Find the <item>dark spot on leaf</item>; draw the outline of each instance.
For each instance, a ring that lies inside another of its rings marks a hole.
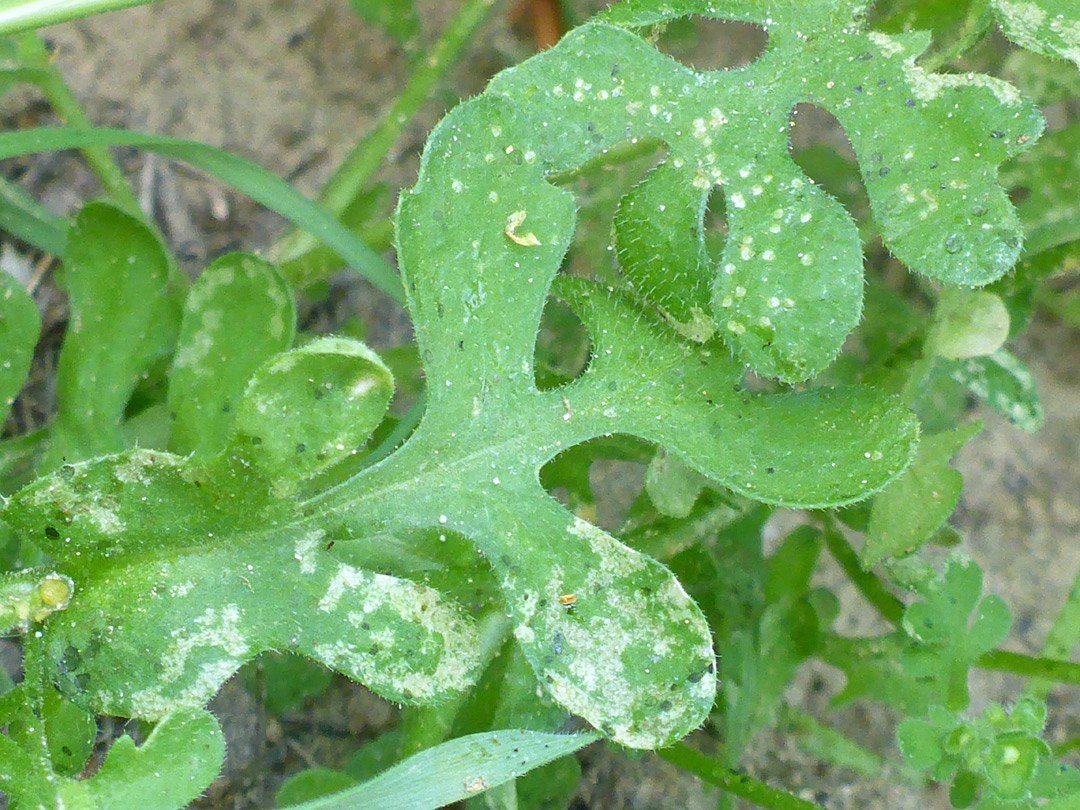
[[[852,88],[854,93],[859,94],[863,93],[863,89],[862,85],[857,85]]]
[[[306,452],[306,445],[302,442],[296,444],[295,451],[298,454]]]
[[[767,474],[774,474],[775,472],[775,468],[773,467],[769,467],[765,470]]]
[[[990,133],[990,137],[994,139],[1000,139],[1005,137],[1005,133],[999,130],[995,130]]]
[[[47,526],[44,531],[45,535],[50,539],[55,540],[60,537],[60,533],[55,527],[51,526]]]
[[[58,471],[61,478],[65,480],[70,480],[74,476],[75,472],[75,468],[70,465],[63,465]]]
[[[658,706],[659,711],[670,711],[673,705],[672,701],[668,700],[663,700]]]
[[[862,53],[856,58],[860,61],[871,61],[874,57],[873,52],[866,51]]]
[[[914,108],[916,105],[915,99],[909,98],[905,100],[905,105],[910,108]]]
[[[878,173],[880,177],[885,177],[889,175],[891,171],[890,167],[884,166],[880,168]]]
[[[250,442],[252,446],[261,446],[263,442],[262,438],[258,436],[250,436]]]

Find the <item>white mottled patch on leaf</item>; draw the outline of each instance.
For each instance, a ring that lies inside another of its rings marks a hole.
[[[316,551],[326,534],[323,530],[316,530],[300,536],[294,547],[294,559],[300,563],[300,570],[302,574],[313,574],[317,569]]]
[[[589,573],[592,583],[601,587],[619,578],[628,576],[645,568],[645,564],[640,555],[618,542],[606,532],[583,519],[575,517],[574,521],[568,528],[568,533],[586,540],[590,548],[599,559],[595,568]]]
[[[155,467],[161,468],[180,466],[182,460],[173,454],[143,449],[134,449],[125,455],[115,467],[113,473],[118,482],[125,484],[137,484],[149,485],[152,480],[147,474],[147,469]]]
[[[366,581],[367,577],[362,571],[346,564],[341,564],[332,578],[323,598],[319,602],[318,607],[320,611],[329,612],[337,608],[339,602],[347,590],[354,590]]]
[[[210,607],[192,622],[198,629],[193,632],[187,627],[174,629],[170,635],[174,640],[162,657],[161,679],[163,683],[171,683],[183,676],[189,657],[194,650],[205,648],[219,648],[232,657],[241,658],[249,653],[250,649],[246,636],[241,630],[242,612],[236,604],[230,604],[219,609]]]

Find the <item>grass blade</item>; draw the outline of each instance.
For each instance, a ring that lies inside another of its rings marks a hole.
[[[134,146],[189,164],[212,175],[306,230],[333,249],[354,269],[366,277],[372,284],[398,302],[403,301],[403,288],[395,272],[383,259],[320,207],[276,176],[259,166],[214,147],[180,139],[157,137],[125,130],[98,128],[91,129],[40,128],[0,134],[0,159],[33,153],[91,146]],[[312,278],[289,278],[290,283],[301,287],[316,280]]]
[[[3,0],[0,4],[0,36],[5,36],[96,14],[146,4],[155,0]]]
[[[335,794],[290,807],[284,810],[364,810],[369,807],[384,810],[430,810],[474,796],[575,751],[597,739],[593,734],[560,735],[522,730],[506,730],[474,734],[452,740],[421,752],[366,782]]]

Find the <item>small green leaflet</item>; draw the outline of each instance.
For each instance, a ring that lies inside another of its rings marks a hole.
[[[1002,599],[995,595],[980,599],[982,591],[982,572],[979,566],[967,559],[952,557],[946,563],[941,578],[921,590],[922,600],[909,605],[903,616],[902,627],[916,645],[904,651],[904,663],[914,676],[939,678],[946,688],[946,706],[955,712],[966,708],[970,700],[967,687],[968,670],[980,655],[992,649],[1004,639],[1011,625],[1010,611]]]
[[[866,541],[860,555],[862,565],[867,568],[888,557],[901,557],[917,551],[945,523],[956,507],[963,483],[960,473],[948,466],[957,451],[981,430],[981,425],[976,423],[962,426],[950,431],[921,438],[915,461],[901,477],[873,499]]]

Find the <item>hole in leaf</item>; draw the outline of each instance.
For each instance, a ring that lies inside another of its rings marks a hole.
[[[838,120],[825,109],[810,104],[800,103],[794,108],[789,118],[789,152],[792,158],[813,182],[841,202],[861,228],[869,222],[870,213],[869,202],[859,171],[854,149]]]
[[[658,49],[683,64],[700,71],[716,71],[743,68],[755,61],[768,46],[768,36],[763,27],[746,22],[722,20],[700,17],[688,17],[672,21],[667,27],[657,45]]]
[[[582,443],[566,449],[542,467],[540,474],[541,485],[559,502],[579,516],[611,532],[616,531],[622,524],[642,490],[646,465],[655,453],[655,446],[639,438],[622,435],[613,435]]]
[[[604,154],[569,172],[549,177],[549,181],[574,193],[578,208],[574,237],[563,263],[562,272],[578,277],[590,278],[610,285],[616,281],[611,241],[612,225],[619,201],[667,156],[667,145],[657,140],[640,139],[635,142],[628,140],[616,144]]]
[[[584,324],[569,306],[559,300],[549,297],[542,315],[535,351],[535,385],[541,390],[550,390],[566,384],[580,377],[587,367],[592,352],[592,343]]]

